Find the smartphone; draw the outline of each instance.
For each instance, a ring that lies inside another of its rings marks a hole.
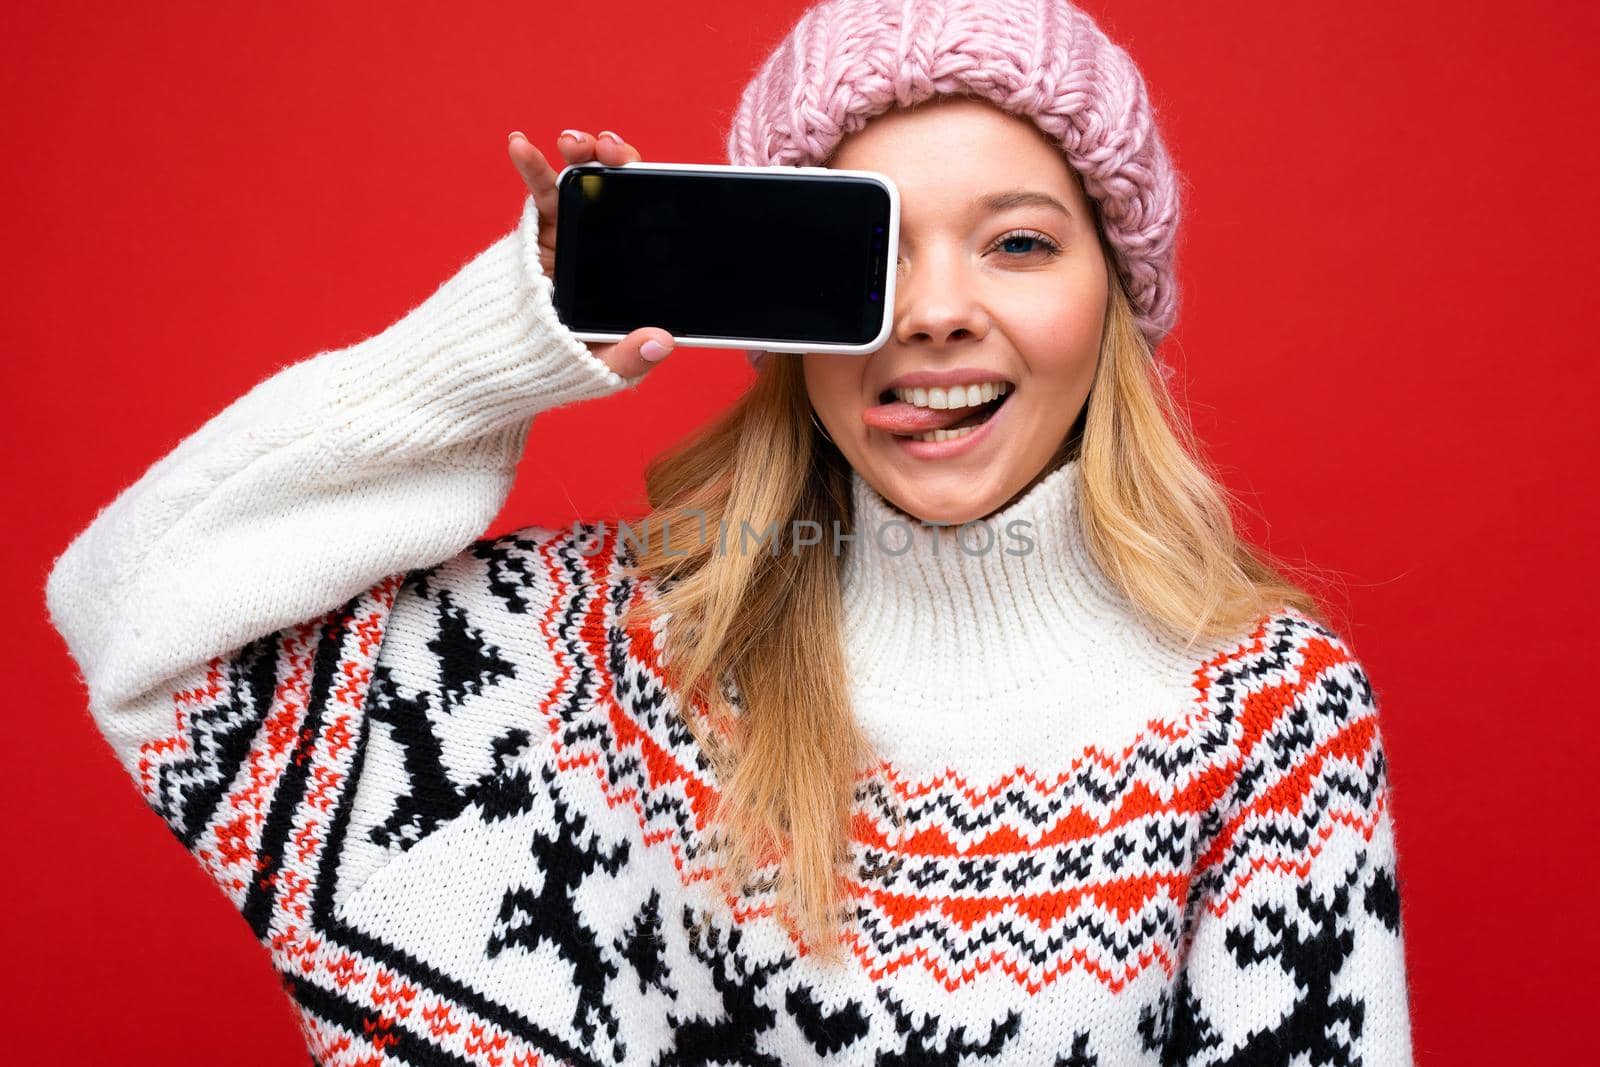
[[[644,325],[665,328],[682,345],[788,352],[870,353],[883,345],[892,326],[900,207],[898,190],[888,176],[872,171],[783,166],[749,166],[639,162],[614,167],[593,163],[567,166],[558,177],[559,221],[554,284],[555,307],[562,323],[582,341],[611,342]]]

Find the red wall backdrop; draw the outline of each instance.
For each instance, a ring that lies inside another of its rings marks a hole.
[[[1252,510],[1246,526],[1278,553],[1337,572],[1353,641],[1376,683],[1389,741],[1419,1062],[1443,1065],[1594,1061],[1595,885],[1593,647],[1597,371],[1590,331],[1598,169],[1588,66],[1599,25],[1593,4],[1197,4],[1085,1],[1145,70],[1188,193],[1180,250],[1184,315],[1169,344],[1210,454]],[[92,725],[73,663],[44,615],[43,581],[53,558],[102,505],[207,418],[277,367],[377,333],[515,222],[522,187],[504,152],[507,131],[521,127],[551,156],[561,127],[617,128],[652,159],[717,162],[739,88],[803,7],[799,2],[327,4],[282,0],[270,12],[186,2],[15,6],[0,15],[0,103],[5,123],[3,296],[9,623],[4,817],[6,1063],[161,1063],[186,1046],[207,1064],[303,1064],[303,1044],[263,949],[135,791]],[[726,405],[750,380],[738,352],[681,349],[637,391],[541,416],[517,488],[491,531],[619,514],[641,506],[643,462]]]

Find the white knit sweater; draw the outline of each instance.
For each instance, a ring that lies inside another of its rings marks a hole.
[[[854,707],[882,757],[857,790],[848,964],[828,969],[798,940],[768,897],[716,898],[704,836],[718,784],[661,678],[660,627],[622,627],[621,609],[655,591],[622,575],[629,551],[611,523],[480,537],[507,497],[536,413],[628,387],[557,321],[536,253],[537,216],[530,197],[518,225],[382,334],[283,368],[214,417],[103,509],[57,560],[46,589],[49,612],[81,669],[92,715],[142,793],[249,921],[298,1007],[313,1059],[324,1064],[1363,1064],[1409,1064],[1408,1006],[1386,766],[1369,679],[1340,637],[1287,608],[1232,639],[1187,652],[1158,637],[1091,561],[1076,520],[1077,464],[1060,467],[988,521],[999,538],[987,553],[901,514],[858,476],[852,486],[858,535],[843,552],[845,640]],[[1009,555],[1005,530],[1025,529],[1033,550]]]

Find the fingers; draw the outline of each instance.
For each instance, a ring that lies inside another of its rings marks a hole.
[[[640,153],[617,134],[611,131],[601,131],[597,143],[597,156],[602,163],[611,166],[620,166],[627,163],[640,161],[641,157]]]
[[[588,162],[594,158],[595,140],[584,131],[569,129],[562,131],[557,140],[557,147],[567,164],[572,165]]]
[[[571,165],[595,161],[611,166],[619,166],[642,159],[639,151],[612,131],[604,131],[596,138],[581,130],[563,130],[557,139],[557,148],[565,163]],[[508,153],[531,194],[535,197],[541,217],[549,217],[556,207],[555,194],[558,172],[520,130],[508,135]]]
[[[620,375],[626,378],[636,378],[655,366],[670,353],[676,341],[668,331],[655,327],[647,327],[633,331],[621,340],[612,344],[592,348],[593,353]]]
[[[557,193],[558,171],[521,131],[514,131],[508,135],[508,153],[534,200],[540,219],[554,219],[558,210]],[[567,129],[557,137],[557,148],[565,164],[572,165],[595,161],[611,166],[619,166],[642,159],[639,151],[612,131],[603,131],[595,137],[582,130]],[[541,237],[541,244],[553,248],[553,225],[543,229],[552,239],[548,243]]]
[[[508,153],[533,197],[541,219],[554,219],[557,207],[557,173],[538,149],[534,147],[520,131],[515,131],[508,137]]]
[[[630,333],[622,340],[610,345],[589,344],[590,351],[624,378],[640,377],[673,349],[675,341],[669,331],[659,328],[641,328]],[[559,173],[519,130],[508,135],[508,152],[534,199],[541,220],[553,220],[557,218]],[[567,129],[557,137],[557,151],[568,166],[597,161],[608,166],[620,166],[642,160],[639,151],[612,131],[601,131],[597,137],[581,130]],[[547,274],[551,272],[556,238],[556,225],[546,224],[540,227],[541,262]]]
[[[534,147],[521,131],[513,131],[508,137],[508,154],[533,193],[542,192],[544,187],[554,188],[556,174],[540,151]]]
[[[580,130],[565,130],[557,140],[558,148],[568,164],[574,165],[594,161],[610,166],[619,166],[626,163],[639,161],[641,156],[637,149],[623,140],[619,135],[611,131],[601,131],[597,137]]]

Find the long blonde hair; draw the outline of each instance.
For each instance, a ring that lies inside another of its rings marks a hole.
[[[781,539],[804,520],[852,530],[849,464],[813,422],[799,358],[769,355],[751,388],[722,416],[646,466],[649,513],[640,524],[647,533],[628,570],[655,583],[654,604],[637,597],[622,624],[631,627],[662,611],[665,669],[688,726],[719,776],[712,848],[728,857],[718,876],[730,902],[752,889],[776,889],[776,912],[821,960],[837,960],[850,911],[843,865],[851,855],[850,819],[858,774],[875,759],[849,702],[841,629],[840,559],[826,537],[813,546]],[[1114,270],[1098,362],[1088,401],[1054,461],[1080,460],[1079,507],[1085,537],[1097,564],[1151,622],[1189,645],[1239,634],[1266,613],[1289,605],[1323,621],[1318,602],[1235,532],[1234,499],[1202,463],[1192,430],[1171,396]],[[742,537],[746,522],[752,535],[776,526],[778,551],[728,551],[711,529]],[[776,873],[751,884],[755,871],[775,866]]]

